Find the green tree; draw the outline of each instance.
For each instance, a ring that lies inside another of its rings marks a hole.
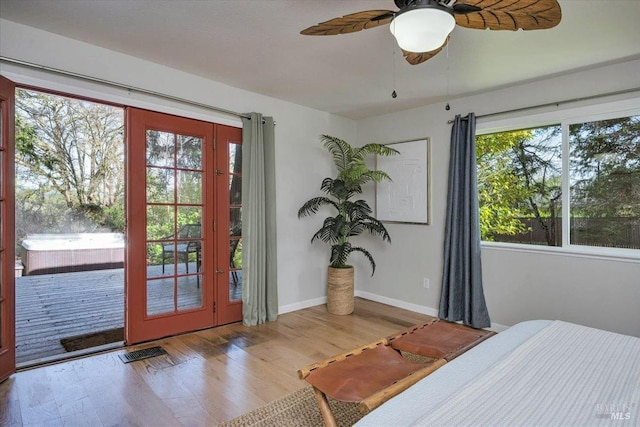
[[[478,185],[480,209],[480,221],[482,237],[486,240],[497,240],[500,235],[517,235],[527,230],[521,218],[533,218],[544,231],[546,243],[551,246],[559,244],[555,225],[561,211],[561,166],[560,161],[561,145],[558,138],[560,132],[559,125],[539,128],[497,133],[479,136],[475,139],[478,163]]]
[[[569,130],[569,142],[572,155],[570,165],[571,197],[571,210],[573,221],[571,237],[573,242],[621,247],[638,247],[638,243],[629,240],[629,228],[637,227],[640,216],[640,115],[570,125]]]
[[[530,215],[532,215],[544,231],[547,245],[556,246],[560,244],[556,228],[556,219],[560,217],[562,192],[561,187],[561,143],[559,139],[560,129],[559,125],[532,129],[530,138],[521,138],[511,152],[515,162],[515,173],[520,177],[527,194],[527,207]]]
[[[570,125],[570,145],[572,154],[571,161],[572,213],[579,216],[596,218],[601,217],[640,217],[640,115],[620,118]]]
[[[520,179],[515,172],[511,157],[504,155],[514,149],[521,139],[531,139],[531,131],[519,131],[517,132],[483,135],[476,137],[476,151],[478,166],[478,184],[479,210],[481,234],[484,240],[493,241],[499,235],[514,235],[527,231],[524,224],[519,218],[526,217],[526,211],[520,202],[528,197],[528,193],[522,185]]]
[[[16,173],[17,179],[16,202],[19,210],[18,217],[23,219],[24,232],[89,231],[101,227],[122,231],[124,227],[124,148],[123,137],[124,125],[122,110],[115,107],[24,90],[16,90]],[[57,217],[57,226],[51,223]],[[74,230],[68,227],[72,222]]]

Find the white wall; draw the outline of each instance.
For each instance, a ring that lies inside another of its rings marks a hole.
[[[284,311],[322,300],[326,294],[324,281],[318,279],[324,275],[328,258],[327,248],[309,245],[309,240],[319,225],[312,220],[297,220],[297,209],[318,190],[322,178],[331,174],[331,166],[319,141],[319,134],[329,134],[350,140],[355,139],[355,122],[330,114],[241,90],[122,54],[0,19],[0,55],[16,59],[162,93],[238,112],[257,112],[272,116],[276,121],[276,156],[279,302]],[[17,82],[169,113],[232,125],[241,126],[238,118],[105,86],[88,83],[18,66],[0,63],[0,72]]]
[[[387,143],[431,136],[432,225],[389,224],[388,228],[393,240],[391,247],[374,246],[373,251],[379,267],[373,278],[368,277],[366,269],[360,268],[357,274],[357,288],[360,294],[430,313],[436,312],[439,304],[448,166],[451,125],[446,122],[458,114],[465,115],[470,112],[480,115],[529,106],[640,87],[640,61],[636,60],[535,82],[450,101],[452,111],[446,112],[443,104],[427,106],[403,112],[358,121],[358,143],[376,142]],[[486,299],[492,321],[498,328],[529,319],[542,318],[566,320],[618,332],[640,336],[640,259],[617,259],[561,253],[522,251],[483,246],[483,277]],[[503,116],[510,117],[596,104],[595,111],[606,101],[638,97],[640,92],[630,95],[604,98]],[[427,291],[422,285],[424,276],[431,279],[431,288]],[[640,106],[640,98],[630,102]]]

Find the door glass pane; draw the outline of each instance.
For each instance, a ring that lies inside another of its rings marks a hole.
[[[168,240],[174,237],[174,206],[150,205],[152,206],[147,206],[147,240]]]
[[[147,165],[172,167],[174,166],[175,140],[174,134],[170,133],[153,130],[147,130],[147,139],[146,137],[147,152],[146,156],[147,160]]]
[[[242,203],[241,192],[242,191],[241,184],[241,175],[230,175],[229,181],[230,205],[239,205]]]
[[[199,241],[191,241],[187,242],[179,242],[176,246],[176,263],[177,274],[191,274],[196,272],[199,265],[199,260],[201,256],[201,245]]]
[[[175,253],[175,244],[172,242],[163,242],[161,243],[151,243],[147,244],[147,277],[150,278],[167,276],[171,276],[175,275],[175,263],[174,259]]]
[[[201,284],[202,278],[198,273],[197,275],[190,275],[177,278],[178,284],[177,288],[178,290],[178,310],[182,310],[198,308],[202,307],[202,288]]]
[[[146,182],[146,187],[147,201],[157,203],[174,203],[175,195],[174,189],[175,185],[175,171],[172,169],[168,169],[151,167],[147,167]]]
[[[154,315],[173,312],[175,311],[174,300],[174,277],[169,278],[152,280],[147,280],[147,315]]]
[[[200,238],[202,234],[201,232],[202,208],[194,206],[179,206],[177,209],[178,221],[177,219],[180,238],[184,239],[189,238]]]
[[[230,143],[229,146],[229,163],[230,169],[229,167],[230,173],[242,174],[242,149],[241,145]]]
[[[242,297],[242,270],[234,270],[230,271],[229,278],[229,301],[241,301]]]
[[[189,204],[202,204],[202,172],[178,171],[177,182],[178,203]]]
[[[202,139],[195,137],[182,135],[178,135],[178,142],[177,167],[183,169],[191,169],[202,170],[202,154],[201,156]]]
[[[241,292],[242,286],[242,238],[238,239],[231,239],[229,243],[230,274],[229,281],[229,294],[230,301],[235,301],[240,300],[242,296]]]
[[[242,207],[231,207],[230,210],[230,236],[241,236],[242,228],[241,217],[242,211]]]
[[[232,239],[229,246],[230,248],[230,269],[242,269],[242,239]]]

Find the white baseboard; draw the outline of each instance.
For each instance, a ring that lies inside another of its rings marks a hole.
[[[302,301],[296,303],[280,306],[278,308],[279,314],[283,314],[315,306],[325,304],[327,299],[325,295],[325,297],[321,297],[308,300]]]
[[[419,305],[400,300],[382,296],[368,292],[359,290],[355,290],[355,295],[359,297],[374,301],[415,312],[432,316],[437,317],[438,310],[431,307]]]
[[[438,317],[438,309],[426,306],[419,305],[400,300],[382,296],[364,291],[356,290],[355,295],[359,297],[374,301],[415,312],[435,317]],[[492,322],[490,327],[487,329],[497,332],[501,332],[509,328],[508,326]]]
[[[355,296],[392,306],[435,317],[438,317],[438,309],[411,303],[404,301],[383,296],[360,290],[355,290]],[[281,306],[279,306],[279,314],[283,314],[319,305],[326,304],[326,296]],[[489,329],[496,332],[501,332],[509,328],[508,326],[492,322]]]

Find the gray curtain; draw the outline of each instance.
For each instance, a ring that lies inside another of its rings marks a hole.
[[[483,293],[480,242],[479,212],[477,190],[476,156],[475,145],[475,116],[472,112],[465,118],[455,117],[451,138],[447,209],[444,246],[444,263],[439,318],[451,321],[461,321],[466,325],[476,328],[490,327],[490,320]]]
[[[273,119],[257,113],[251,113],[249,118],[243,118],[242,169],[242,224],[243,248],[242,252],[243,268],[242,290],[243,312],[243,323],[248,327],[277,319],[278,314],[276,244],[275,148]]]

